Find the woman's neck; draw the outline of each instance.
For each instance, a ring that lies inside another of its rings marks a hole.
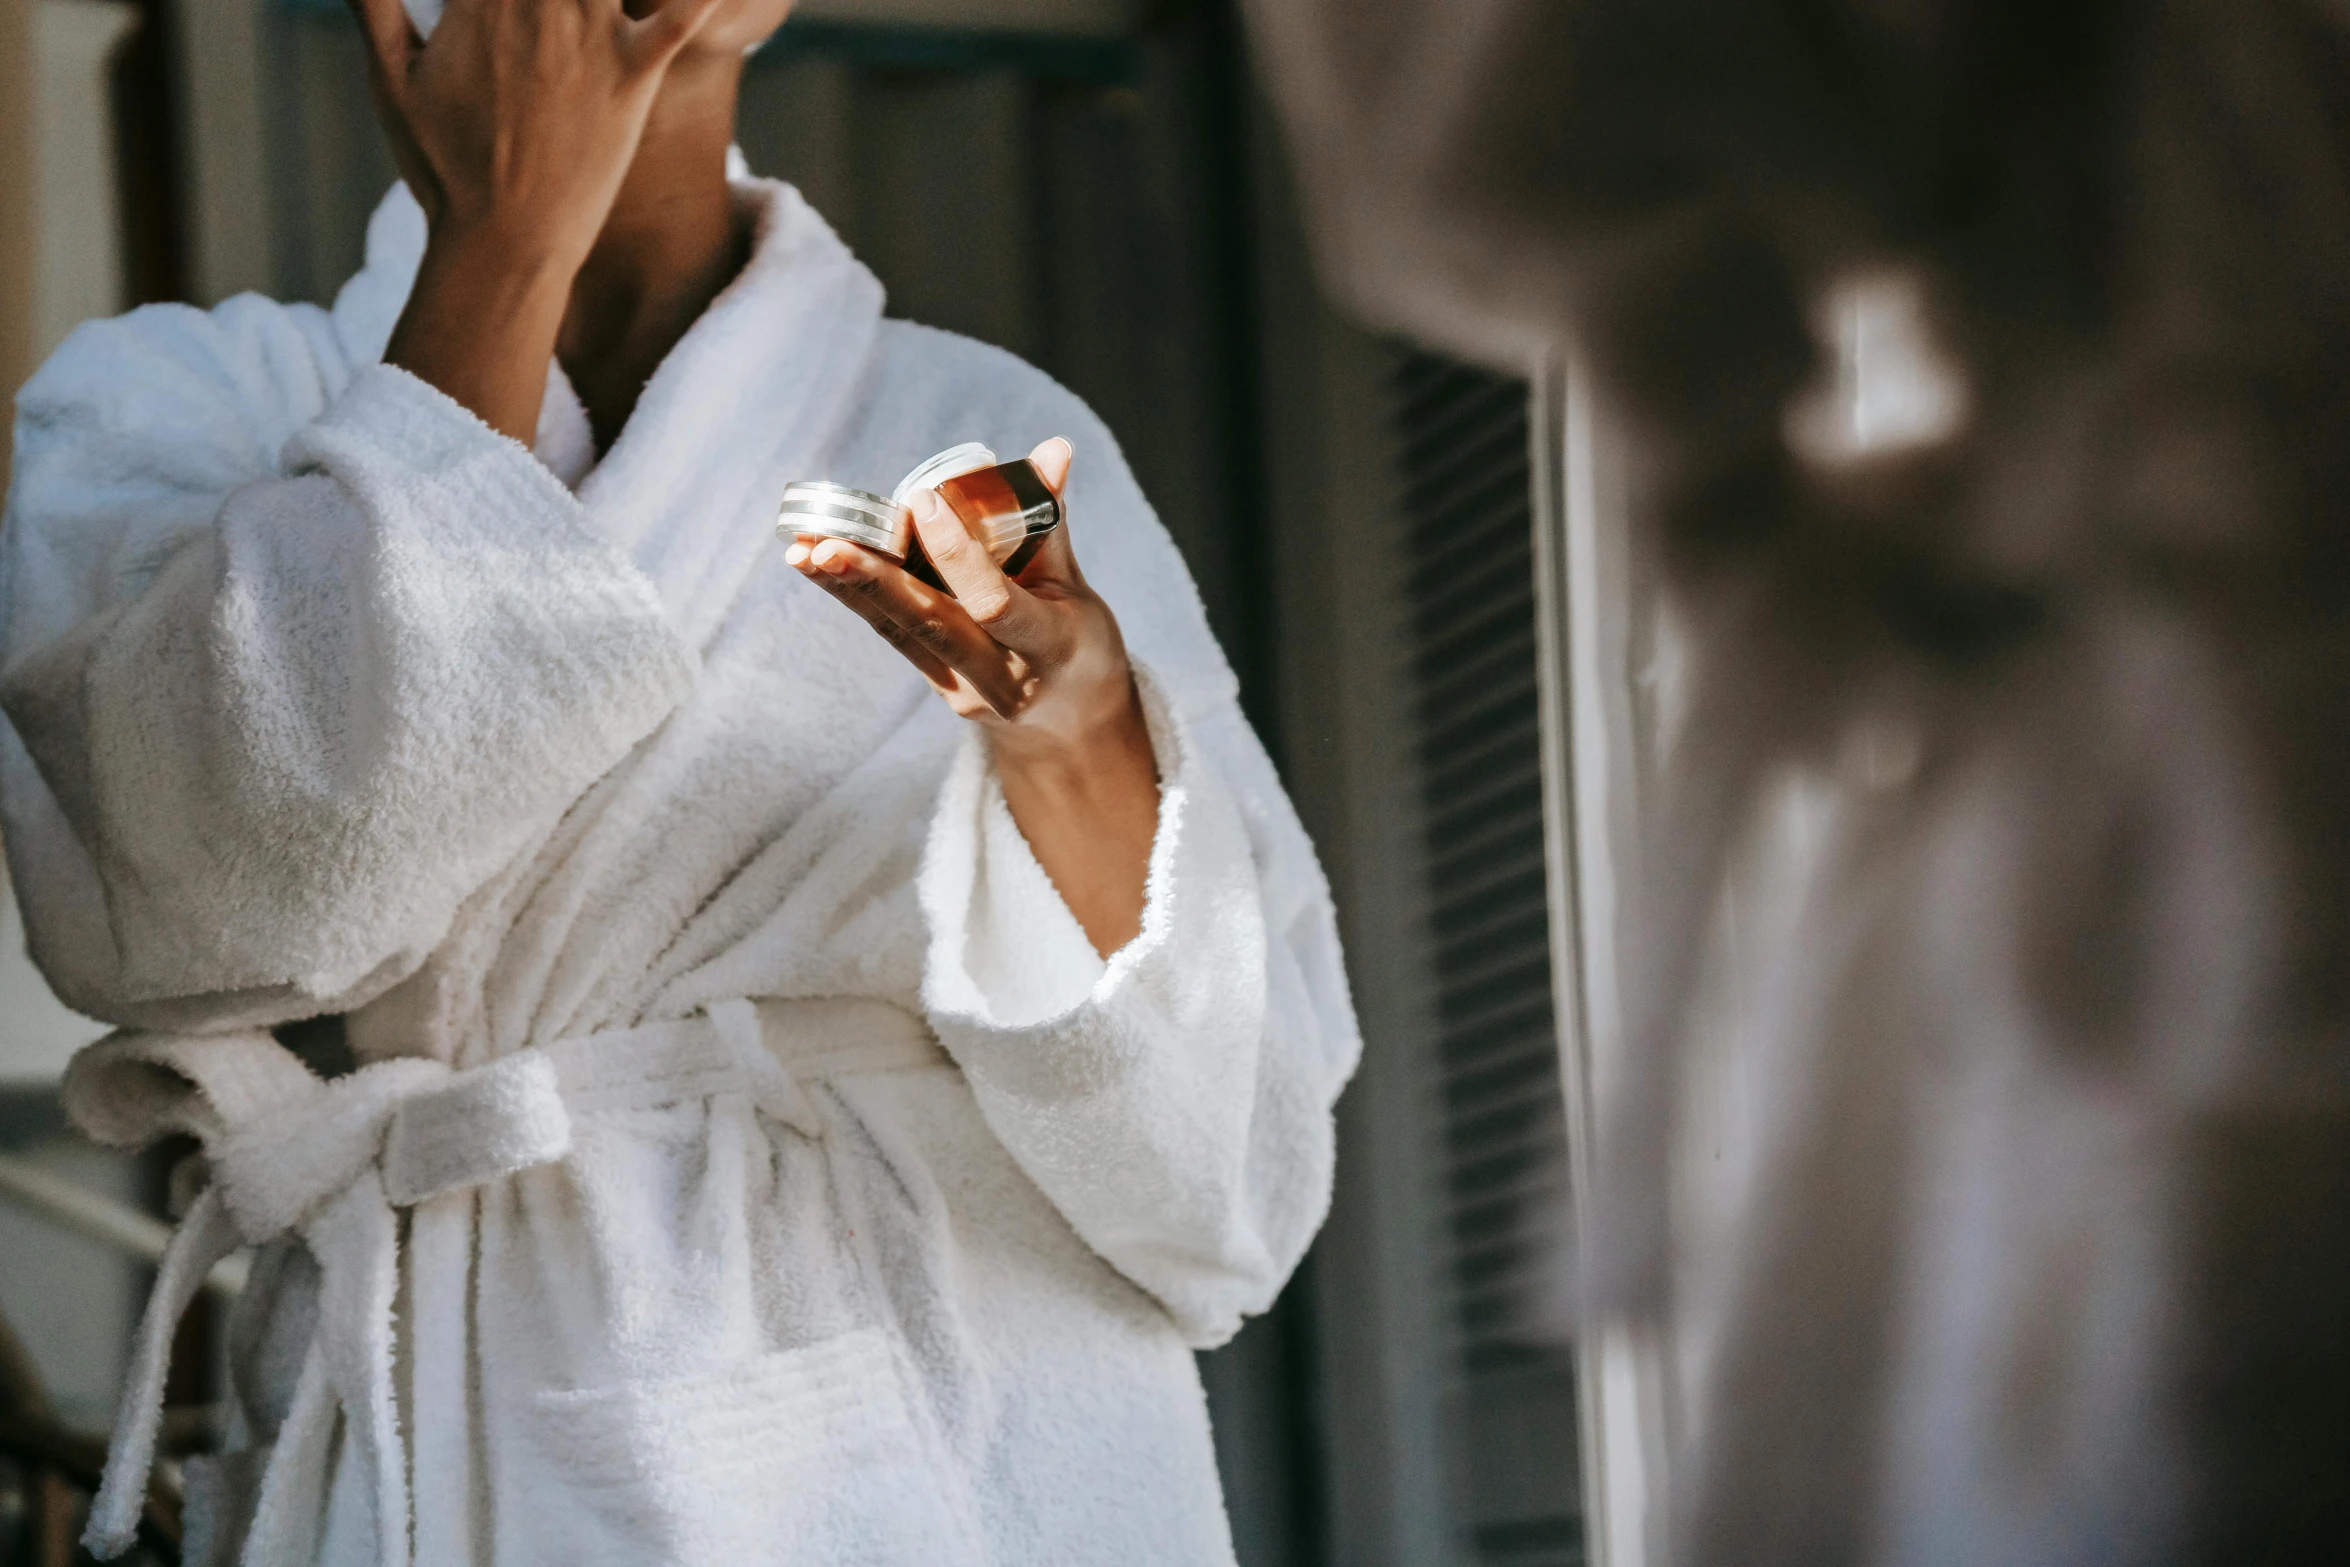
[[[587,411],[598,452],[607,451],[632,413],[644,385],[668,353],[747,261],[752,236],[726,185],[725,160],[732,141],[740,61],[679,61],[662,88],[625,181],[595,245],[576,278],[557,341],[557,356]]]

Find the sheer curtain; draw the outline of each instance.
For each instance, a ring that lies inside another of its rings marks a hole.
[[[1564,377],[1549,594],[1554,889],[1579,1005],[1566,1048],[1576,1095],[1591,1498],[1607,1562],[2005,1564],[2337,1559],[2350,1547],[2350,1225],[2350,992],[2339,955],[2350,926],[2350,549],[2350,206],[2342,201],[2350,27],[2321,0],[2188,0],[2088,12],[1994,0],[1254,0],[1251,11],[1335,289],[1373,320],[1503,363],[1570,342],[1588,371]]]

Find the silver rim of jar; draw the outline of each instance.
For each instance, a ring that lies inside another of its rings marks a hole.
[[[904,510],[883,496],[826,481],[801,481],[785,486],[775,528],[780,537],[832,537],[854,542],[901,559],[905,554],[911,522]]]

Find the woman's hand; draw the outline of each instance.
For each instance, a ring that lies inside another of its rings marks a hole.
[[[429,41],[419,40],[399,0],[352,0],[367,38],[374,96],[399,168],[429,218],[431,235],[412,296],[385,357],[445,391],[496,427],[528,444],[535,431],[549,361],[573,280],[594,245],[627,173],[668,66],[723,0],[667,0],[640,21],[627,16],[621,0],[451,0]]]
[[[1159,813],[1156,763],[1120,631],[1109,607],[1087,585],[1074,560],[1066,524],[1049,535],[1016,580],[1005,575],[934,492],[923,492],[913,509],[923,547],[954,596],[933,590],[887,559],[843,540],[794,543],[786,559],[858,614],[907,658],[958,713],[983,725],[989,733],[1008,805],[1042,865],[1099,952],[1109,954],[1139,934],[1148,861]],[[1049,488],[1061,494],[1073,452],[1068,442],[1055,437],[1030,454]]]

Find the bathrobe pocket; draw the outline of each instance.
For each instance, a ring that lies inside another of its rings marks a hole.
[[[914,1416],[897,1359],[881,1329],[867,1328],[701,1373],[537,1395],[532,1419],[553,1485],[530,1535],[547,1543],[540,1560],[572,1567],[609,1563],[741,1564],[745,1567],[867,1567],[977,1561],[973,1531],[957,1516]],[[543,1503],[534,1496],[521,1504],[538,1513]]]

